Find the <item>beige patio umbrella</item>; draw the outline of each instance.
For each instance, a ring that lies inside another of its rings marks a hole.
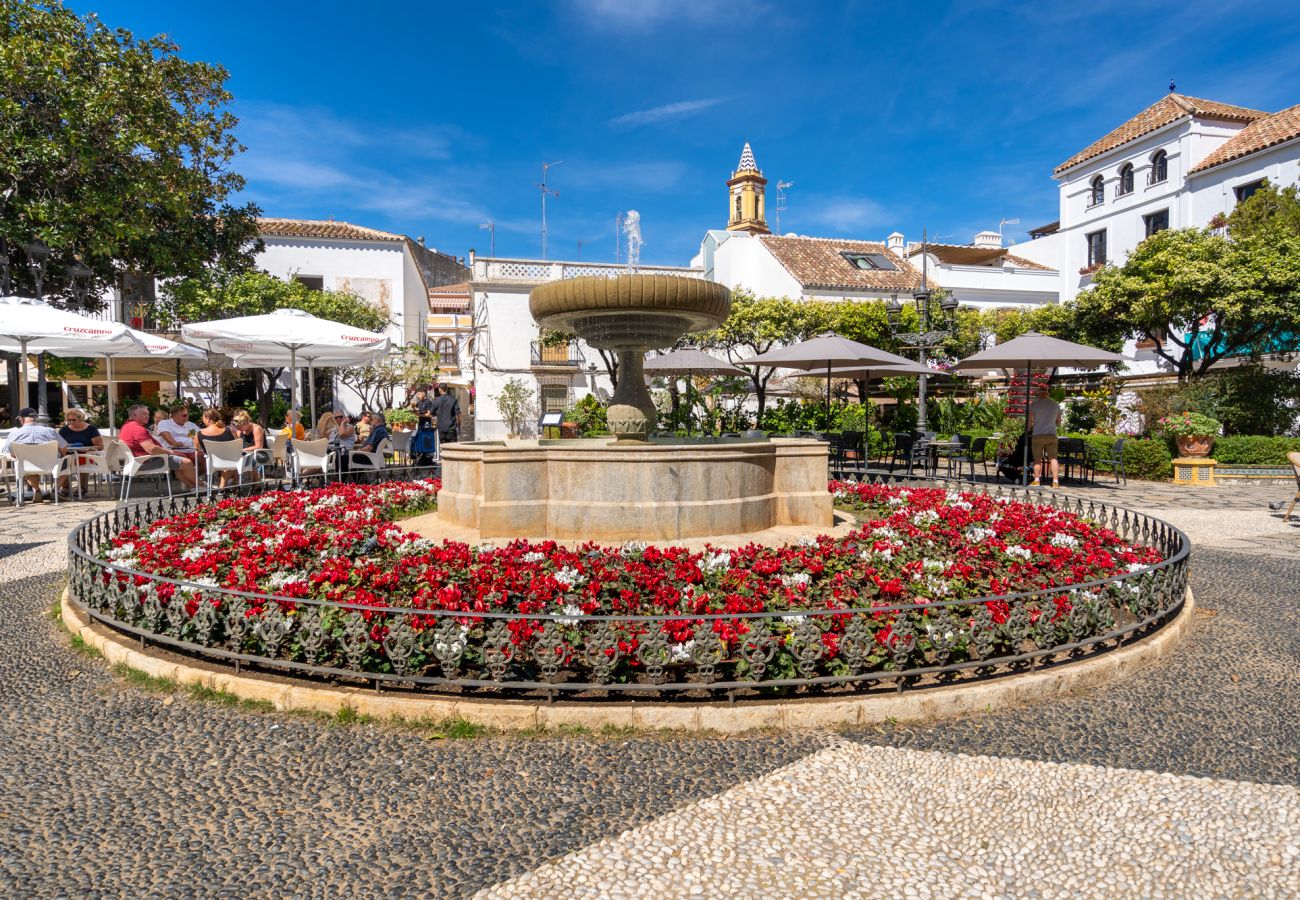
[[[1052,337],[1031,331],[1011,340],[975,354],[960,361],[953,366],[954,370],[974,371],[1044,368],[1068,367],[1090,369],[1122,361],[1123,357],[1116,353]],[[1030,464],[1029,405],[1032,379],[1026,377],[1025,392],[1025,435],[1022,474],[1022,485],[1027,484]]]
[[[686,348],[650,358],[645,361],[644,370],[647,376],[664,375],[676,376],[686,375],[688,400],[691,387],[691,377],[696,374],[711,374],[748,376],[749,373],[725,361],[693,348]]]

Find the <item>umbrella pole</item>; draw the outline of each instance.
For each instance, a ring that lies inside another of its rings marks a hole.
[[[1029,408],[1031,391],[1032,371],[1029,361],[1026,361],[1026,383],[1025,387],[1024,434],[1025,441],[1023,455],[1022,480],[1022,487],[1028,486],[1028,476],[1032,453],[1031,449],[1030,416]]]
[[[830,434],[831,428],[831,375],[832,363],[828,358],[827,363],[826,398],[826,432]]]
[[[292,415],[295,409],[296,386],[296,347],[290,347],[290,389],[289,408],[288,439],[292,442],[296,434],[296,429]]]
[[[107,395],[108,417],[108,431],[111,436],[116,426],[115,419],[114,386],[114,359],[112,355],[106,356]]]
[[[22,378],[20,396],[20,408],[28,407],[30,401],[29,386],[29,370],[28,347],[28,339],[20,337],[20,357],[22,365]],[[17,410],[11,412],[16,416]]]
[[[316,395],[314,377],[314,357],[308,359],[309,386],[310,398],[310,406],[311,420],[313,424],[317,422]]]

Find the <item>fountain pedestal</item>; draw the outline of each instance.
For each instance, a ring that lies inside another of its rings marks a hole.
[[[735,440],[710,443],[634,443],[591,440],[516,443],[488,442],[445,445],[442,452],[443,482],[439,497],[439,519],[477,531],[482,538],[517,537],[612,541],[635,540],[660,541],[756,532],[783,525],[833,528],[832,498],[827,489],[827,446],[820,441],[796,439]]]

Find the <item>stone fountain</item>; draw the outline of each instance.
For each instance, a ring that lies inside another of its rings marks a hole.
[[[731,306],[728,288],[710,281],[671,276],[630,274],[613,278],[587,277],[550,282],[531,291],[530,311],[541,326],[577,334],[590,345],[619,354],[619,380],[608,411],[611,439],[489,441],[449,444],[441,452],[443,486],[432,534],[467,540],[520,537],[571,540],[671,540],[751,534],[789,526],[814,532],[833,527],[832,499],[827,489],[827,445],[815,440],[748,438],[694,439],[652,438],[656,415],[644,378],[644,352],[670,346],[684,334],[713,329],[725,319]]]
[[[672,346],[684,334],[709,330],[723,323],[730,308],[730,292],[724,285],[698,279],[657,275],[627,275],[614,278],[588,277],[552,282],[531,291],[529,308],[535,320],[544,328],[575,333],[592,346],[618,353],[619,379],[607,412],[609,431],[620,441],[645,441],[654,428],[657,413],[645,384],[643,355],[649,350]]]

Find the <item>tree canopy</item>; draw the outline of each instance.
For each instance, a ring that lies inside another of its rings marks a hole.
[[[258,245],[255,206],[232,200],[245,183],[229,166],[242,148],[234,137],[224,67],[180,58],[178,46],[163,36],[139,40],[127,30],[109,28],[92,14],[82,18],[55,0],[0,0],[0,198],[0,237],[11,254],[25,243],[40,239],[54,251],[46,276],[49,294],[67,297],[66,265],[77,259],[93,272],[90,297],[96,298],[128,270],[164,278],[195,275],[214,262],[237,269],[248,266]],[[13,277],[22,289],[31,281],[25,265],[13,265]]]
[[[1255,356],[1277,348],[1277,342],[1300,332],[1300,236],[1279,227],[1253,227],[1232,238],[1214,228],[1170,230],[1157,233],[1140,243],[1121,267],[1108,266],[1097,273],[1092,289],[1081,293],[1075,302],[1078,320],[1094,328],[1118,330],[1154,341],[1156,353],[1170,363],[1180,378],[1204,374],[1216,362],[1229,355]],[[1166,337],[1175,349],[1166,349]]]
[[[158,307],[159,317],[173,327],[185,323],[263,314],[279,309],[294,308],[328,319],[369,331],[381,332],[391,324],[388,313],[361,297],[343,292],[313,290],[296,281],[286,281],[261,271],[249,271],[235,274],[211,273],[165,285]]]

